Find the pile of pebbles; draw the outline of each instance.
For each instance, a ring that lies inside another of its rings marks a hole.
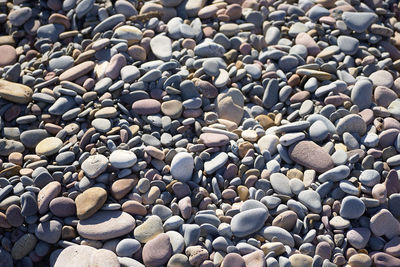
[[[153,1],[111,0],[0,0],[0,266],[53,266],[57,267],[74,266],[263,267],[400,266],[400,97],[400,10],[396,0],[157,0]]]

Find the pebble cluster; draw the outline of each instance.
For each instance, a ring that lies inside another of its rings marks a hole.
[[[0,0],[0,266],[111,267],[123,266],[170,267],[335,267],[400,266],[400,52],[400,11],[397,0],[159,0],[151,1],[129,0]]]

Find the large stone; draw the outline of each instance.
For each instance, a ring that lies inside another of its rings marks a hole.
[[[289,155],[291,159],[297,163],[314,170],[320,173],[322,173],[334,167],[334,164],[328,152],[324,149],[315,143],[311,141],[307,141],[303,140],[293,145],[289,148]]]
[[[1,79],[0,80],[0,97],[11,102],[13,102],[19,104],[25,104],[29,103],[32,99],[33,91],[30,87],[17,83],[12,82]]]

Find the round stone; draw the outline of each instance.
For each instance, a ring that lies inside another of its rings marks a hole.
[[[171,163],[171,167],[170,171],[172,176],[177,180],[184,182],[191,180],[194,166],[194,161],[192,155],[186,152],[179,152],[181,153],[176,154]]]
[[[60,217],[68,217],[72,216],[76,214],[76,207],[75,202],[71,198],[65,197],[59,197],[55,198],[50,202],[49,207],[50,210],[55,216]]]
[[[38,143],[35,149],[36,154],[40,155],[49,156],[56,154],[56,153],[62,148],[63,144],[62,140],[56,137],[47,137]]]
[[[354,196],[346,196],[342,201],[340,209],[340,216],[347,219],[356,219],[362,216],[365,211],[365,204],[358,198]]]
[[[137,158],[135,154],[135,153],[132,152],[127,150],[116,150],[111,153],[109,160],[110,162],[113,167],[122,169],[125,168],[129,168],[133,166],[137,162]]]
[[[2,56],[0,59],[0,67],[2,67],[15,64],[17,59],[17,55],[16,51],[14,47],[10,45],[0,45],[0,53]]]
[[[123,257],[130,257],[141,248],[141,243],[136,240],[132,238],[125,238],[127,239],[123,239],[119,242],[118,243],[116,247],[116,252],[118,256]]]
[[[81,168],[84,172],[87,177],[90,178],[95,178],[105,171],[107,168],[108,160],[104,155],[99,154],[90,156],[82,163]]]
[[[35,236],[36,234],[37,238],[45,242],[52,244],[54,244],[58,242],[61,236],[62,224],[58,221],[54,220],[50,220],[50,221],[43,222],[38,225],[35,231]]]
[[[107,191],[100,187],[92,187],[77,196],[75,200],[77,217],[81,220],[87,219],[93,215],[103,206],[107,199]]]
[[[143,261],[146,266],[152,267],[156,267],[164,265],[168,261],[172,254],[172,249],[169,236],[163,233],[158,235],[153,239],[149,241],[144,245],[142,253]]]
[[[145,222],[135,228],[134,233],[134,238],[140,242],[141,243],[146,243],[158,235],[164,232],[162,221],[159,216],[154,215],[150,215]]]

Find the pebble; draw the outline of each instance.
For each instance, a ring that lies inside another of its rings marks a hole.
[[[139,241],[141,243],[146,243],[158,235],[164,232],[163,227],[162,221],[159,216],[153,215],[149,216],[145,222],[134,229],[134,235],[135,239]]]
[[[167,61],[171,59],[172,53],[172,45],[171,41],[168,37],[161,35],[157,35],[151,39],[150,44],[151,50],[156,57],[164,61]]]
[[[362,216],[365,211],[365,205],[359,198],[352,196],[346,196],[342,201],[340,208],[340,216],[341,216],[346,219],[356,219]]]
[[[182,152],[175,155],[171,163],[171,175],[177,180],[184,182],[191,180],[194,167],[194,162],[192,157],[193,156],[186,152]]]
[[[172,249],[169,236],[167,234],[161,233],[153,239],[149,241],[144,245],[142,255],[144,264],[147,266],[154,266],[154,267],[163,265],[163,264],[167,263],[172,254]]]
[[[111,154],[109,158],[109,161],[112,166],[116,168],[128,168],[134,166],[137,161],[137,157],[136,156],[133,152],[125,150],[116,150],[111,153]]]
[[[102,188],[98,187],[93,187],[85,191],[81,194],[77,196],[75,200],[77,217],[81,220],[87,219],[96,213],[103,206],[107,199],[107,191]]]
[[[104,156],[100,154],[96,155],[90,156],[82,163],[81,167],[85,174],[88,178],[95,178],[105,171],[107,169],[107,165],[109,160]]]
[[[127,213],[120,211],[99,211],[89,218],[88,219],[80,220],[77,226],[77,230],[80,235],[84,238],[95,240],[104,240],[116,238],[127,234],[132,231],[135,227],[135,221],[133,217]]]
[[[235,236],[240,237],[244,237],[256,232],[260,230],[264,224],[268,216],[268,211],[263,208],[256,208],[241,212],[233,217],[231,222],[231,226],[232,232]]]

